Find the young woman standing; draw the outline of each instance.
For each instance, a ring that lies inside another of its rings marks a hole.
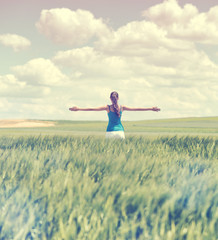
[[[106,110],[107,111],[109,120],[106,132],[106,138],[119,138],[124,139],[125,137],[123,125],[122,126],[121,120],[122,112],[125,111],[153,111],[157,112],[161,110],[160,109],[156,107],[148,108],[136,108],[118,105],[119,96],[117,92],[113,91],[110,95],[110,99],[112,104],[100,107],[92,108],[83,108],[73,107],[68,109],[71,111],[102,111]]]

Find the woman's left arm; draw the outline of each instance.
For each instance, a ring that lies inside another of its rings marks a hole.
[[[80,108],[75,106],[71,108],[68,109],[71,111],[102,111],[107,110],[107,106],[104,106],[92,108]]]

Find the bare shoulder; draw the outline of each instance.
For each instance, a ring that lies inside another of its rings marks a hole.
[[[108,114],[110,110],[110,105],[106,105],[106,110]]]
[[[104,105],[104,106],[99,107],[99,110],[106,110],[107,112],[108,108],[108,105]]]
[[[128,110],[130,108],[125,105],[123,105],[121,106],[123,111]]]

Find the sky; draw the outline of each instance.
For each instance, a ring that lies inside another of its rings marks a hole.
[[[161,112],[125,112],[122,120],[137,120],[218,116],[218,0],[91,0],[46,0],[0,0],[0,119],[35,119],[58,120],[107,120],[107,112],[70,112],[68,108],[73,106],[86,107],[96,107],[110,104],[110,93],[116,90],[119,94],[119,104],[133,107],[150,107],[157,106],[161,108]]]

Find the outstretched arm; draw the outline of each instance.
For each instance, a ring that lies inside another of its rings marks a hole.
[[[98,107],[92,108],[80,108],[75,106],[73,107],[68,109],[71,111],[100,111],[107,110],[107,106]]]
[[[131,107],[123,106],[123,112],[124,110],[129,111],[156,111],[156,112],[160,111],[160,108],[156,107],[148,108],[137,108]]]

